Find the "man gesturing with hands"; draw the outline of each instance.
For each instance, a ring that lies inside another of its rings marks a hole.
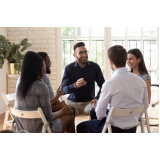
[[[75,53],[73,55],[76,59],[76,61],[66,66],[63,77],[62,82],[62,90],[64,94],[70,94],[68,98],[67,104],[70,106],[74,107],[76,112],[76,115],[81,114],[85,114],[89,115],[91,109],[95,108],[99,97],[102,85],[105,81],[100,68],[98,64],[91,61],[88,61],[88,52],[83,42],[76,43],[73,48]],[[95,83],[96,81],[100,89],[98,93],[95,98]]]

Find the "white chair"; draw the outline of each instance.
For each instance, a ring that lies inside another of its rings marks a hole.
[[[145,117],[146,119],[148,132],[151,133],[150,131],[148,117],[147,111],[147,107],[148,103],[144,103],[146,104],[142,106],[137,108],[129,109],[116,109],[114,108],[116,107],[112,106],[107,117],[105,124],[103,128],[102,133],[106,133],[106,132],[108,128],[108,133],[112,133],[112,131],[110,121],[112,116],[124,117],[129,116],[137,115],[141,113],[142,113],[140,117],[140,119],[141,119],[144,112],[145,112]],[[140,122],[141,129],[141,132],[144,133],[144,124],[143,120],[141,120],[138,124],[138,126]]]
[[[25,111],[19,110],[12,108],[10,108],[12,115],[13,115],[20,118],[35,119],[41,118],[43,122],[44,126],[43,124],[42,131],[42,133],[46,133],[46,130],[48,133],[52,133],[47,121],[45,117],[41,108],[37,108],[39,109],[35,111]],[[14,130],[14,124],[12,121],[12,125],[11,129]]]
[[[3,99],[6,105],[6,109],[4,121],[3,128],[3,130],[7,129],[7,126],[11,127],[11,123],[13,120],[13,117],[10,111],[10,108],[8,106],[9,102],[15,100],[16,94],[15,93],[9,94],[6,95],[5,93],[1,93]],[[12,119],[12,120],[8,120],[9,116],[10,115]]]

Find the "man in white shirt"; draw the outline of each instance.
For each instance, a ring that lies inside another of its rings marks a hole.
[[[110,61],[110,65],[112,69],[114,72],[111,79],[104,82],[101,92],[100,97],[98,101],[97,106],[95,109],[95,113],[96,115],[94,120],[92,115],[92,119],[89,121],[84,122],[80,123],[77,127],[77,133],[88,133],[86,132],[94,133],[98,133],[102,132],[103,126],[104,126],[108,111],[111,107],[111,106],[115,106],[115,108],[119,109],[123,109],[136,108],[141,106],[147,102],[148,102],[148,96],[146,83],[139,77],[130,72],[126,67],[127,53],[125,49],[121,46],[117,45],[112,47],[108,50],[108,57]],[[135,133],[136,131],[136,127],[138,123],[139,119],[139,115],[134,115],[136,116],[124,117],[111,117],[112,132],[115,133]]]

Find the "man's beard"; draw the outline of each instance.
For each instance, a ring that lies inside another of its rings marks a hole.
[[[48,68],[46,68],[46,74],[50,74],[51,72],[52,71]]]
[[[86,62],[84,62],[79,58],[77,58],[78,62],[82,64],[87,64],[88,60],[88,56],[86,59]]]

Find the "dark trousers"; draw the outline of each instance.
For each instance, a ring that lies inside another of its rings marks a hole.
[[[96,113],[95,114],[95,109],[92,109],[90,113],[91,119],[91,120],[83,122],[77,125],[77,133],[101,133],[105,123],[106,119],[106,118],[101,119],[103,120],[97,120]],[[112,130],[112,133],[136,133],[136,127],[132,127],[134,128],[124,130],[117,127],[111,126]],[[105,132],[108,133],[108,130]],[[108,114],[108,111],[107,112]]]

